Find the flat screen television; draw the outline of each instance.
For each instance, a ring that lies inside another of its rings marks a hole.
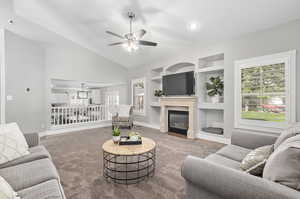
[[[188,72],[180,73],[176,74],[168,75],[163,76],[162,84],[163,86],[163,91],[164,95],[168,96],[175,95],[191,95],[195,94],[194,87],[195,82],[194,77],[194,72],[192,71]]]

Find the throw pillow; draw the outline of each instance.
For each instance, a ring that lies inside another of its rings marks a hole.
[[[253,175],[260,175],[263,173],[263,169],[266,161],[273,151],[273,145],[268,145],[266,146],[260,147],[253,150],[249,153],[246,156],[242,161],[241,166],[242,169],[248,173],[252,174]]]
[[[0,164],[6,163],[7,162],[29,154],[28,147],[28,145],[25,139],[23,134],[16,123],[8,123],[10,124],[6,124],[0,125]]]
[[[4,178],[0,176],[0,198],[3,199],[20,199],[17,195],[17,194],[7,182]]]
[[[263,173],[263,178],[282,184],[299,191],[300,189],[300,135],[298,135],[293,137],[289,138],[280,145],[269,158],[266,163]]]
[[[283,131],[277,139],[274,145],[274,149],[277,149],[279,146],[281,144],[287,139],[294,136],[298,134],[300,134],[300,126],[298,125],[292,125],[292,126]]]
[[[257,164],[245,171],[245,172],[250,174],[252,175],[259,176],[261,177],[263,173],[264,168],[267,160],[266,159],[261,162]]]

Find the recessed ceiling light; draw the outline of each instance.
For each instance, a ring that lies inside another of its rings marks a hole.
[[[198,29],[198,24],[196,22],[192,22],[188,24],[188,29],[192,31],[194,31]]]

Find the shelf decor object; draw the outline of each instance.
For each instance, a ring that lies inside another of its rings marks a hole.
[[[224,95],[223,94],[224,85],[223,80],[219,77],[221,76],[217,76],[215,77],[210,77],[209,82],[206,82],[207,95],[210,96],[212,103],[220,103],[220,97]]]
[[[159,97],[163,96],[163,91],[159,89],[155,90],[154,91],[154,95],[155,97]]]

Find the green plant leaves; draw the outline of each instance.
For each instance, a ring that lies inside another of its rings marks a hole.
[[[223,80],[219,77],[221,76],[216,76],[218,77],[210,77],[209,80],[211,82],[206,82],[206,84],[207,94],[212,97],[213,96],[218,95],[222,96],[223,94],[224,85]]]

